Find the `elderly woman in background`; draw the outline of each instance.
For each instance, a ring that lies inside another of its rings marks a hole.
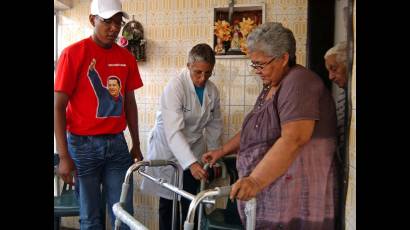
[[[325,87],[319,76],[302,66],[296,64],[296,43],[293,33],[279,23],[269,22],[258,27],[249,35],[247,40],[252,66],[263,81],[263,89],[258,98],[252,111],[245,117],[241,131],[219,149],[205,153],[202,158],[204,162],[213,163],[222,156],[237,151],[237,167],[240,179],[234,184],[230,195],[231,199],[238,198],[238,211],[244,223],[245,218],[244,211],[245,202],[255,196],[257,200],[256,229],[334,229],[335,199],[336,180],[335,176],[336,117],[334,103],[329,91]]]
[[[347,121],[346,121],[348,105],[346,100],[348,97],[346,88],[348,84],[347,61],[347,42],[343,41],[338,43],[328,50],[324,56],[325,64],[329,74],[329,79],[338,87],[332,87],[332,94],[336,105],[337,123],[337,154],[339,161],[339,188],[339,193],[338,197],[341,202],[339,202],[339,213],[344,213],[347,188],[348,172],[346,158],[346,140],[347,126],[346,128]],[[341,215],[337,220],[340,225],[342,216]]]
[[[329,79],[336,84],[340,88],[344,89],[346,87],[347,79],[347,70],[346,66],[347,62],[347,42],[340,42],[328,50],[324,56],[325,62],[326,67],[329,73]]]
[[[345,128],[346,121],[345,117],[347,110],[346,102],[347,95],[346,88],[348,83],[347,68],[347,42],[343,41],[345,42],[340,42],[328,50],[324,56],[325,64],[329,74],[329,78],[334,84],[339,86],[332,89],[333,98],[336,104],[337,124],[338,144],[337,148],[337,152],[340,163],[340,167],[344,168],[346,166],[345,161],[345,140],[346,126]],[[339,182],[341,182],[347,179],[343,179]],[[344,177],[340,173],[339,176]]]

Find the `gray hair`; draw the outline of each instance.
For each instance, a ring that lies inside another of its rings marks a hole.
[[[292,66],[296,64],[296,41],[294,37],[293,33],[290,29],[283,27],[282,23],[274,22],[267,22],[255,28],[248,36],[247,39],[247,43],[249,52],[260,51],[270,56],[274,57],[278,57],[282,55],[287,52],[289,55],[289,66]]]
[[[213,66],[215,63],[215,54],[213,50],[208,44],[204,43],[202,43],[195,45],[190,51],[188,57],[188,63],[191,64],[197,61],[204,61],[209,63]]]
[[[345,41],[337,43],[335,46],[334,46],[328,50],[324,56],[325,60],[328,56],[332,55],[336,55],[336,62],[342,64],[346,64],[347,58],[347,42]]]

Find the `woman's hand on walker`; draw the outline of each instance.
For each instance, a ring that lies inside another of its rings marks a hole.
[[[230,194],[230,198],[232,201],[235,197],[236,198],[240,200],[247,201],[251,199],[257,195],[261,190],[260,186],[258,182],[255,178],[248,176],[250,177],[244,177],[239,179],[232,187],[231,193]]]
[[[209,163],[211,168],[215,163],[216,161],[224,155],[222,149],[216,149],[218,150],[213,150],[206,153],[202,155],[202,161],[205,163]]]

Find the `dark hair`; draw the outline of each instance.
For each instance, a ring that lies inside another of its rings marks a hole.
[[[215,63],[215,54],[213,50],[208,44],[204,43],[202,43],[195,45],[190,51],[188,57],[188,63],[192,64],[193,63],[196,61],[204,61],[209,63],[213,66]]]
[[[112,76],[108,77],[108,80],[106,81],[112,80],[116,80],[120,88],[121,86],[121,84],[119,79],[117,78],[119,77]]]

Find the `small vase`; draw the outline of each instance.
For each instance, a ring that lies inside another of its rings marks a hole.
[[[230,47],[230,41],[224,41],[223,44],[225,50],[225,54],[229,49]]]

